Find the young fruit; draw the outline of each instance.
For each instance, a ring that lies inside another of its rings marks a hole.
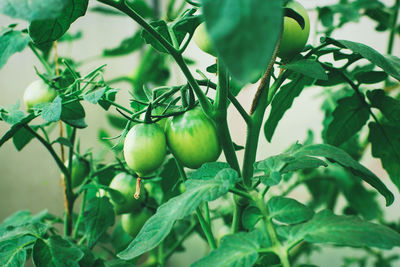
[[[176,158],[185,166],[193,169],[198,168],[205,163],[215,161],[219,156],[221,152],[221,149],[213,121],[206,116],[201,109],[195,108],[173,118],[167,122],[165,132],[166,130],[167,142],[169,147]]]
[[[299,3],[295,1],[291,1],[287,6],[287,8],[291,8],[303,17],[305,24],[304,29],[302,29],[298,22],[292,18],[288,17],[284,17],[284,27],[281,41],[277,56],[284,59],[289,59],[301,51],[304,47],[307,42],[310,30],[310,24],[309,17],[305,8]]]
[[[80,185],[89,173],[90,169],[89,170],[89,165],[87,161],[83,159],[81,159],[74,155],[72,159],[71,183],[71,186],[74,188]],[[65,164],[68,169],[69,167],[69,161],[67,160]]]
[[[152,215],[152,214],[149,210],[145,208],[139,212],[122,214],[121,219],[121,224],[124,231],[131,236],[134,237],[137,235],[145,223]]]
[[[136,189],[136,178],[128,174],[124,173],[120,173],[114,177],[109,186],[111,188],[120,192],[123,197],[123,201],[119,201],[117,202],[111,199],[111,203],[113,204],[115,212],[119,214],[130,212],[133,212],[139,209],[141,205],[142,193],[139,200],[135,199],[134,196]]]
[[[216,52],[214,48],[210,38],[207,32],[207,30],[204,22],[198,26],[195,31],[193,37],[194,41],[199,48],[203,51],[213,56],[216,56]]]
[[[124,146],[124,157],[127,164],[130,168],[136,172],[140,177],[150,173],[159,167],[163,162],[166,155],[166,138],[163,129],[157,124],[153,123],[149,124],[145,123],[137,124],[130,129],[125,139]]]
[[[57,94],[56,90],[52,88],[48,85],[42,80],[41,79],[33,82],[27,87],[25,91],[23,96],[23,100],[26,106],[28,111],[32,109],[36,104],[49,102],[53,101]]]

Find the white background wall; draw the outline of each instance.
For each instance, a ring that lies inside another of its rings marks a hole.
[[[12,143],[8,142],[0,148],[0,221],[16,211],[22,209],[26,209],[35,213],[47,207],[50,212],[61,215],[63,211],[63,195],[61,190],[59,173],[54,162],[47,152],[35,139],[21,152],[17,152]],[[128,18],[112,16],[106,17],[94,13],[90,13],[72,25],[70,32],[75,33],[79,30],[83,30],[84,37],[72,45],[59,45],[59,54],[77,59],[93,58],[100,54],[103,48],[109,48],[117,46],[122,39],[129,36],[137,30],[137,25]],[[294,142],[304,140],[308,129],[313,129],[316,133],[320,132],[323,115],[320,109],[321,99],[316,96],[321,92],[320,88],[308,88],[295,101],[291,110],[286,113],[284,118],[279,124],[271,144],[267,143],[261,133],[258,159],[279,153]],[[29,83],[37,78],[33,66],[37,67],[42,70],[40,63],[34,56],[28,48],[23,52],[12,56],[7,63],[0,71],[0,106],[6,106],[11,105],[22,99],[23,91]],[[335,33],[333,37],[360,42],[369,45],[384,54],[389,33],[378,33],[374,31],[375,23],[363,18],[358,24],[352,23]],[[105,119],[103,110],[93,105],[85,105],[89,128],[79,132],[82,150],[98,145],[97,132],[99,128],[109,128]],[[136,54],[124,58],[93,60],[88,64],[83,65],[80,71],[84,74],[102,64],[107,63],[105,78],[112,78],[126,73],[130,73],[138,63],[138,58]],[[379,161],[368,156],[363,160],[363,164],[374,171],[396,195],[396,201],[392,206],[385,209],[388,218],[398,221],[400,213],[400,204],[398,191],[390,181],[382,169]],[[243,145],[245,141],[244,124],[237,112],[231,108],[229,115],[231,133],[234,141],[239,144]],[[325,249],[323,253],[313,254],[313,262],[322,266],[341,266],[340,258],[336,256],[337,250]],[[195,239],[188,243],[189,255],[175,257],[174,266],[185,266],[196,258],[203,256],[197,248],[193,250],[193,246],[201,246]],[[186,54],[198,61],[197,68],[204,70],[206,66],[214,63],[214,59],[200,51],[197,47],[190,45]],[[240,93],[239,98],[244,107],[248,110],[255,90],[255,86],[250,86]],[[123,84],[119,84],[121,91],[117,100],[126,105],[129,103],[128,87]],[[302,0],[303,5],[309,8],[319,5],[337,2],[335,1],[324,1]],[[170,82],[174,84],[183,82],[179,70],[175,69]],[[16,21],[0,14],[0,26],[6,26]],[[394,55],[400,56],[400,41],[396,38]],[[9,126],[3,122],[0,126],[0,137],[8,130]],[[297,190],[295,196],[301,198],[307,196],[305,190]],[[316,13],[311,10],[310,17],[313,32]],[[318,39],[310,35],[309,42],[313,43]],[[340,253],[346,253],[347,249],[341,249]],[[24,21],[18,27],[25,27]],[[349,256],[355,253],[349,252]],[[95,152],[100,150],[95,148]]]

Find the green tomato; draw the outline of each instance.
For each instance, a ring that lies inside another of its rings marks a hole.
[[[42,80],[41,79],[33,82],[27,87],[25,91],[23,96],[23,100],[26,106],[28,111],[29,111],[37,104],[41,103],[52,102],[57,95],[57,94],[56,90],[52,88],[48,85]]]
[[[131,236],[135,238],[145,223],[152,215],[152,213],[147,209],[143,209],[143,210],[137,213],[130,213],[122,214],[121,219],[121,224],[124,231]]]
[[[166,155],[166,138],[163,129],[157,124],[153,123],[151,124],[141,123],[133,126],[128,133],[125,139],[124,146],[124,157],[127,164],[130,168],[136,172],[140,177],[150,173],[159,167],[163,162]]]
[[[295,55],[301,52],[307,42],[309,36],[310,28],[310,24],[309,17],[305,8],[298,2],[292,1],[286,7],[292,9],[302,16],[305,22],[305,26],[304,29],[301,28],[297,21],[289,17],[284,17],[284,28],[280,45],[277,56],[283,59],[289,59]]]
[[[215,48],[214,48],[208,33],[206,27],[205,23],[201,23],[196,29],[193,35],[193,37],[194,41],[199,48],[203,51],[213,56],[216,56],[216,53]]]
[[[71,184],[73,188],[74,188],[80,185],[87,176],[89,174],[90,168],[89,170],[89,165],[87,161],[83,159],[81,159],[74,155],[72,159],[71,183]],[[68,169],[69,167],[69,161],[67,160],[65,164]]]
[[[142,199],[144,198],[142,192],[138,200],[134,198],[134,196],[136,189],[136,178],[131,175],[124,173],[120,173],[114,177],[109,186],[111,188],[120,192],[123,197],[123,201],[116,202],[112,199],[110,200],[114,207],[115,212],[118,214],[133,212],[139,209],[141,206]]]
[[[201,109],[195,108],[173,118],[167,122],[165,132],[166,130],[167,142],[169,147],[176,158],[186,167],[194,169],[199,168],[203,163],[215,161],[219,157],[221,150],[215,127],[214,122],[205,115]]]

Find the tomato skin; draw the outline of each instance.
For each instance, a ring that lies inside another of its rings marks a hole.
[[[136,172],[140,177],[150,173],[159,167],[163,162],[166,155],[166,138],[163,129],[157,124],[153,123],[151,124],[141,123],[133,126],[128,133],[125,139],[124,146],[124,157],[127,164],[130,168]]]
[[[114,207],[116,214],[120,214],[129,212],[133,212],[137,210],[141,207],[141,201],[143,198],[142,194],[140,194],[140,198],[138,200],[134,198],[134,196],[136,189],[136,178],[126,173],[120,173],[114,177],[109,186],[111,188],[120,192],[123,196],[125,200],[123,203],[117,203],[112,200],[110,200]]]
[[[280,45],[277,56],[283,59],[288,59],[301,52],[307,42],[309,36],[310,28],[310,23],[308,14],[305,8],[299,3],[295,1],[291,1],[287,6],[287,7],[292,9],[301,15],[305,21],[305,25],[304,29],[301,28],[297,21],[289,17],[284,17],[284,28]]]
[[[74,155],[72,159],[71,183],[71,186],[74,188],[80,185],[87,176],[89,174],[90,168],[89,170],[89,165],[87,161],[83,159],[79,159],[78,157]],[[69,161],[67,160],[65,164],[68,169],[69,166]]]
[[[57,95],[57,91],[49,86],[44,81],[40,79],[33,82],[26,88],[23,96],[23,100],[29,112],[34,106],[35,105],[41,103],[52,102]]]
[[[206,26],[204,22],[198,26],[195,31],[193,37],[193,39],[197,46],[203,51],[213,56],[216,56],[216,52],[214,48],[206,28]]]
[[[152,214],[148,209],[144,209],[139,212],[135,213],[130,213],[122,214],[121,219],[121,224],[124,231],[131,236],[134,237],[138,234],[145,223],[152,215]]]
[[[206,116],[201,109],[195,108],[173,118],[167,122],[165,132],[166,130],[167,142],[169,147],[176,158],[186,167],[194,169],[199,168],[203,163],[210,162],[217,160],[221,152],[221,148],[213,121]]]

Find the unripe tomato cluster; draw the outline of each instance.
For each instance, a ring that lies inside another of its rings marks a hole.
[[[137,124],[130,129],[125,139],[124,146],[124,155],[127,165],[140,176],[144,176],[149,174],[161,166],[166,155],[166,149],[167,145],[177,160],[184,166],[190,168],[199,168],[203,163],[215,161],[221,153],[221,150],[213,121],[206,116],[200,108],[194,108],[178,116],[171,118],[166,122],[164,131],[159,125],[154,123],[148,124]]]
[[[194,108],[178,116],[168,119],[165,123],[165,130],[158,123],[143,123],[134,125],[129,131],[125,138],[123,152],[127,166],[137,173],[140,178],[150,174],[160,167],[165,159],[168,147],[174,156],[183,166],[191,168],[198,168],[206,162],[216,161],[221,152],[221,150],[213,121],[206,116],[200,108]],[[122,228],[132,236],[136,236],[147,219],[151,216],[151,212],[146,209],[139,210],[141,206],[141,200],[134,199],[136,179],[132,176],[127,174],[121,173],[114,178],[110,184],[110,188],[117,190],[124,196],[125,200],[119,203],[111,201],[117,214],[122,214],[121,219]]]

